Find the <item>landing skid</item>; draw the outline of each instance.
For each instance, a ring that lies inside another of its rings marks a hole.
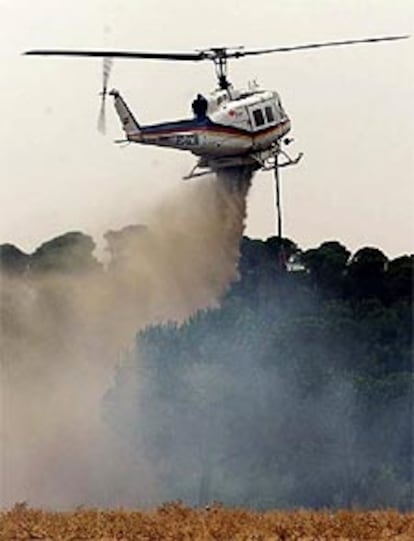
[[[303,157],[303,153],[301,151],[295,158],[291,158],[287,152],[280,148],[279,144],[270,157],[265,158],[264,160],[257,158],[260,165],[261,170],[266,171],[274,170],[276,166],[280,168],[298,164]],[[280,155],[284,157],[286,161],[280,162],[279,160]]]
[[[207,175],[211,174],[214,172],[210,169],[205,170],[207,171],[195,172],[199,166],[197,163],[192,169],[189,174],[181,178],[184,180],[189,180],[194,178],[198,178]]]
[[[188,180],[210,174],[214,174],[219,171],[235,168],[242,168],[247,166],[253,169],[259,169],[260,166],[256,160],[250,155],[245,156],[234,156],[209,159],[204,157],[200,158],[196,165],[192,169],[189,174],[183,177],[183,180]],[[200,169],[203,171],[198,172],[196,171]]]
[[[196,165],[192,169],[189,174],[183,177],[183,180],[188,180],[211,174],[230,168],[245,167],[249,167],[253,170],[259,170],[268,171],[273,170],[277,167],[285,167],[295,165],[301,160],[303,153],[299,153],[295,158],[291,158],[280,146],[280,144],[275,144],[272,148],[268,150],[250,154],[246,156],[227,157],[210,159],[204,157],[200,158]],[[279,156],[283,156],[285,161],[279,162]]]

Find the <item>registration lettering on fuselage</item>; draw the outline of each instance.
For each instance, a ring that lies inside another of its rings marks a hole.
[[[198,134],[181,134],[176,136],[176,144],[179,146],[195,146],[199,144]]]
[[[157,139],[158,144],[162,144],[175,146],[180,147],[190,147],[199,145],[199,138],[198,134],[179,134],[177,135],[159,136]]]

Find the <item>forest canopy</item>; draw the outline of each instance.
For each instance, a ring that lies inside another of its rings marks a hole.
[[[413,502],[412,465],[413,451],[412,289],[414,256],[405,255],[390,261],[378,248],[364,247],[353,254],[338,241],[323,242],[319,247],[303,251],[291,240],[272,238],[265,241],[242,238],[239,266],[240,279],[231,286],[218,308],[200,311],[184,324],[169,323],[152,326],[138,333],[134,350],[126,355],[119,367],[114,384],[104,397],[105,417],[115,431],[139,453],[144,452],[159,475],[165,499],[179,499],[200,504],[217,499],[227,504],[259,507],[410,507]]]
[[[282,507],[411,507],[414,501],[412,476],[413,440],[412,292],[414,259],[412,254],[390,259],[379,249],[365,246],[353,254],[338,241],[324,242],[318,247],[302,251],[292,240],[272,237],[264,241],[244,237],[240,244],[239,279],[232,283],[214,308],[199,310],[184,322],[164,322],[138,330],[133,347],[125,349],[111,385],[102,401],[102,415],[117,437],[137,456],[144,456],[158,478],[160,501],[181,499],[194,505],[214,501],[259,508]],[[74,231],[43,244],[32,254],[26,254],[11,244],[0,246],[0,273],[5,278],[1,301],[11,306],[28,293],[36,275],[70,276],[70,281],[54,281],[53,299],[43,285],[39,299],[43,302],[59,302],[62,321],[68,321],[63,302],[70,306],[70,291],[63,295],[55,288],[73,287],[83,275],[98,276],[106,271],[93,255],[95,244],[89,236]],[[123,258],[125,234],[147,235],[145,228],[108,237],[114,268]],[[14,333],[20,332],[3,312],[1,325]],[[50,346],[58,359],[61,342],[57,338]],[[29,286],[15,290],[16,280]]]

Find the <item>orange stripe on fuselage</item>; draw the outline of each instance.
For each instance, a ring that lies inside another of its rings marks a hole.
[[[275,133],[285,126],[290,124],[289,120],[285,121],[273,126],[269,126],[259,131],[254,132],[250,132],[236,128],[232,126],[227,126],[220,124],[212,123],[211,125],[195,126],[186,128],[185,126],[167,129],[161,129],[158,131],[154,131],[150,133],[146,133],[144,128],[140,135],[145,139],[158,138],[164,136],[174,135],[184,133],[195,133],[213,135],[228,135],[234,137],[253,139],[257,139],[259,137],[266,136],[274,131]]]

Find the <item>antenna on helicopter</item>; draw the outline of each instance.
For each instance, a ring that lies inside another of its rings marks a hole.
[[[99,131],[103,134],[107,133],[106,132],[106,99],[108,83],[109,78],[113,63],[113,59],[110,57],[103,57],[102,88],[100,95],[102,96],[100,109],[99,113],[97,126]]]

